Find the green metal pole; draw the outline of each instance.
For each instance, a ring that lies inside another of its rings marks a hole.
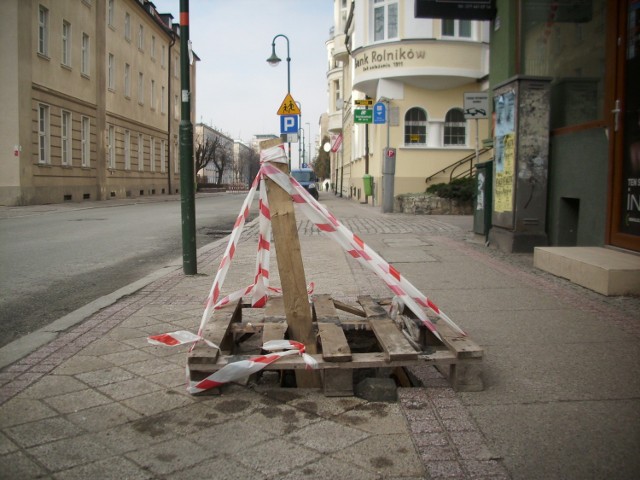
[[[193,126],[191,121],[189,33],[189,0],[180,0],[180,48],[181,84],[181,120],[179,129],[180,147],[180,174],[181,196],[182,237],[183,259],[183,272],[187,275],[197,275],[195,212],[194,168],[193,151]]]

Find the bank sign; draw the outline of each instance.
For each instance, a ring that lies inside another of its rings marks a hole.
[[[399,68],[417,68],[424,67],[426,63],[427,52],[424,45],[418,45],[407,47],[385,47],[373,49],[355,56],[355,68],[357,72],[361,73],[384,69]]]
[[[496,13],[495,0],[415,0],[415,18],[429,18],[452,19],[477,20],[494,20]]]

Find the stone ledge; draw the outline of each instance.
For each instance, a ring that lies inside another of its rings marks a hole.
[[[640,255],[599,247],[535,247],[534,252],[534,267],[548,272],[554,275],[568,279],[572,282],[607,296],[624,295],[640,295]]]
[[[429,193],[415,193],[413,194],[404,194],[396,196],[394,200],[394,213],[403,213],[421,215],[469,215],[473,214],[473,201],[466,202],[454,199],[443,198]]]

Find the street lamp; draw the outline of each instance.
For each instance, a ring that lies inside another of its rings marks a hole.
[[[305,126],[308,126],[308,143],[309,147],[307,161],[308,166],[310,165],[312,160],[311,143],[311,127],[309,122],[305,122]],[[303,152],[304,150],[304,144],[303,146]]]
[[[287,93],[290,94],[290,61],[291,61],[289,48],[290,48],[289,40],[287,36],[283,34],[279,34],[273,37],[272,44],[272,52],[271,56],[266,60],[271,66],[275,67],[282,61],[277,55],[275,49],[275,42],[278,37],[281,37],[285,39],[287,43],[287,59],[286,57],[287,65]],[[291,170],[291,144],[292,143],[288,142],[288,156],[289,170]]]

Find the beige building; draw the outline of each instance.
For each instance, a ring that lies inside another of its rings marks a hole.
[[[3,67],[0,73],[2,103],[5,112],[0,122],[0,204],[13,205],[52,203],[179,193],[179,183],[180,58],[179,25],[172,23],[172,14],[158,14],[152,2],[142,0],[6,0],[3,5],[0,27],[3,43]],[[195,59],[191,67],[191,83],[195,85]],[[192,87],[191,105],[193,118],[195,95]]]
[[[359,201],[367,200],[371,204],[380,205],[383,197],[383,153],[386,146],[395,149],[396,168],[392,181],[393,194],[423,192],[429,183],[449,182],[452,165],[460,163],[457,173],[470,171],[470,161],[475,165],[476,139],[482,152],[481,140],[488,137],[489,120],[467,120],[463,111],[465,93],[480,92],[488,89],[489,57],[489,22],[414,18],[414,0],[334,0],[334,26],[332,38],[327,42],[329,69],[327,74],[329,97],[328,133],[333,139],[331,180],[337,193]],[[382,105],[386,113],[385,123],[359,123],[354,120],[366,107],[375,111],[375,104]],[[367,173],[373,177],[373,195],[365,197],[363,178]],[[369,98],[371,107],[356,105]],[[478,161],[486,161],[490,152],[486,152]]]

